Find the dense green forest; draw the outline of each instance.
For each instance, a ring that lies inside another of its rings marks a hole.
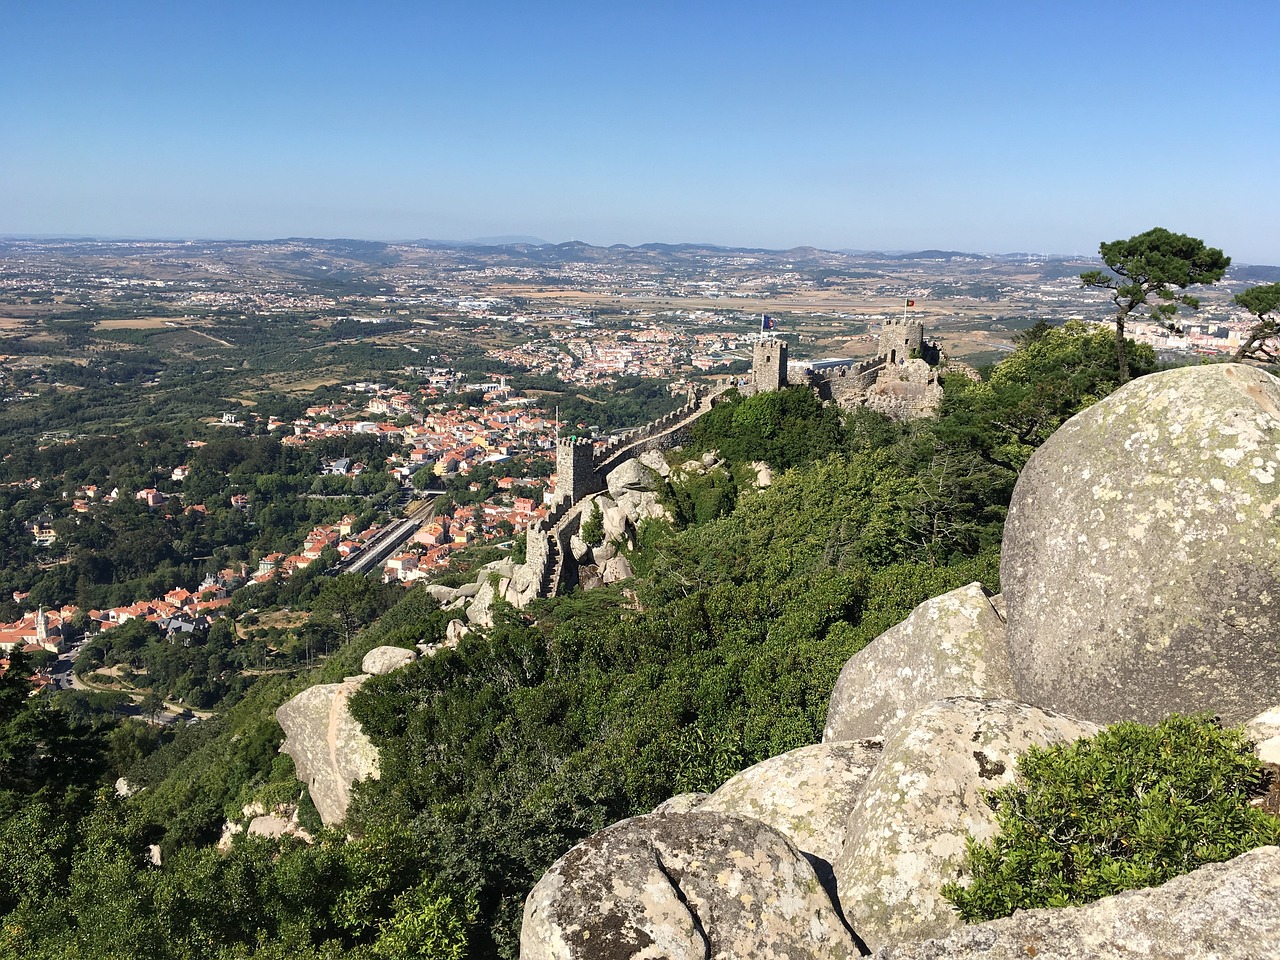
[[[498,610],[494,628],[465,637],[457,647],[365,684],[351,706],[381,751],[381,779],[360,784],[343,831],[322,831],[280,745],[274,708],[304,687],[355,673],[363,652],[382,643],[409,646],[442,638],[446,617],[424,591],[409,591],[387,610],[388,599],[367,598],[361,622],[372,621],[312,673],[261,677],[229,708],[157,745],[129,722],[78,717],[43,698],[26,698],[21,667],[4,676],[0,700],[0,957],[169,958],[296,957],[515,957],[523,899],[540,874],[573,844],[612,821],[646,811],[675,792],[712,789],[746,765],[819,739],[831,689],[844,660],[927,598],[976,579],[997,590],[1000,533],[1013,482],[1032,451],[1066,418],[1115,389],[1119,372],[1111,333],[1036,326],[1019,335],[1019,348],[980,382],[948,375],[940,417],[901,425],[865,411],[846,416],[800,389],[728,401],[699,423],[692,448],[719,451],[723,468],[677,480],[662,492],[677,520],[642,524],[631,559],[637,578],[624,585]],[[317,842],[238,837],[224,853],[214,847],[224,822],[248,804],[297,803]],[[771,487],[755,489],[751,463],[763,459],[778,471]],[[1134,375],[1154,368],[1151,353],[1136,347],[1128,358]],[[125,800],[104,786],[122,773],[138,792]]]

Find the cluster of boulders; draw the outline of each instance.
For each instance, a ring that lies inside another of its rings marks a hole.
[[[999,598],[973,584],[926,602],[846,663],[831,699],[823,743],[776,757],[736,775],[712,794],[675,797],[649,815],[618,823],[569,851],[538,883],[526,901],[521,947],[523,960],[647,957],[845,957],[873,951],[884,960],[1113,957],[1242,958],[1271,955],[1280,936],[1280,849],[1268,848],[1201,869],[1153,890],[1133,891],[1080,908],[1019,913],[1008,919],[963,928],[939,890],[949,881],[963,881],[966,837],[989,838],[997,828],[983,793],[1014,780],[1017,759],[1029,745],[1070,742],[1118,719],[1156,721],[1173,712],[1213,711],[1229,723],[1246,723],[1264,758],[1280,752],[1280,618],[1271,599],[1280,594],[1280,381],[1251,367],[1224,365],[1176,370],[1137,380],[1068,422],[1035,454],[1018,481],[1006,526]]]
[[[300,809],[298,803],[277,803],[269,808],[257,801],[242,806],[240,819],[225,820],[217,847],[218,851],[225,852],[230,850],[236,837],[242,834],[269,838],[294,837],[308,843],[313,842],[313,838],[302,825],[300,819]]]

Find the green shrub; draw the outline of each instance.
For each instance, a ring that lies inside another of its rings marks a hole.
[[[967,923],[1008,916],[1016,909],[1078,905],[1125,890],[1157,885],[1207,863],[1224,861],[1255,847],[1280,842],[1280,820],[1248,805],[1265,787],[1267,777],[1240,729],[1224,729],[1209,716],[1172,716],[1155,727],[1123,722],[1072,744],[1030,749],[1018,762],[1018,781],[987,794],[1001,832],[987,843],[969,838],[967,856],[970,884],[949,883],[942,891]]]
[[[604,536],[604,531],[602,513],[598,505],[593,504],[589,513],[581,523],[580,534],[583,541],[592,545],[597,545],[603,542]]]

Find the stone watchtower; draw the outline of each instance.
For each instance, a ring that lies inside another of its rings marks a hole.
[[[751,382],[754,393],[773,392],[784,388],[788,385],[787,374],[787,343],[780,339],[761,339],[755,343],[753,350],[752,375]]]
[[[913,356],[924,357],[924,328],[922,323],[916,321],[900,320],[893,320],[885,323],[881,332],[878,355],[891,365],[909,359]]]
[[[569,503],[575,503],[584,497],[601,489],[601,484],[595,467],[593,442],[588,438],[557,438],[556,447],[557,498],[569,497]]]

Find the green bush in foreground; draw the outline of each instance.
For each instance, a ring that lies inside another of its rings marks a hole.
[[[968,886],[950,882],[942,891],[968,923],[1008,916],[1018,909],[1079,905],[1125,890],[1157,885],[1207,863],[1224,861],[1255,847],[1280,842],[1280,820],[1248,805],[1267,780],[1241,729],[1224,729],[1209,716],[1172,716],[1155,727],[1126,722],[1111,726],[1090,738],[1049,748],[1031,748],[1018,762],[1018,782],[990,792],[988,798],[1001,832],[987,843],[969,837],[967,854]]]

